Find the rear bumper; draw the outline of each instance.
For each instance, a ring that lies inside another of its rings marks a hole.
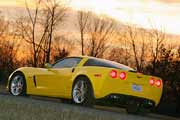
[[[141,105],[141,107],[148,108],[148,109],[153,108],[156,106],[154,101],[149,99],[143,98],[138,97],[134,96],[119,94],[110,94],[106,96],[103,98],[97,100],[101,103],[107,104],[105,105],[110,105],[121,106],[125,107],[130,104],[135,103],[137,103]]]

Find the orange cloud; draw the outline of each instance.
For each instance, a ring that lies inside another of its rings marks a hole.
[[[166,3],[180,3],[180,0],[158,0],[158,1]]]

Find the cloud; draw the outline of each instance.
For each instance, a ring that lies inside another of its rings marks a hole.
[[[180,3],[180,0],[157,0],[160,2],[166,3],[170,4],[168,3],[174,3],[172,4],[176,3]]]

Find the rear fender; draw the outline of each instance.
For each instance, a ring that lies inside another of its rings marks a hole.
[[[79,76],[86,76],[89,80],[91,82],[94,93],[94,95],[96,99],[100,97],[102,87],[103,87],[104,82],[107,78],[108,74],[109,76],[109,71],[111,71],[111,69],[102,67],[101,68],[99,67],[85,67],[81,68],[76,68],[75,72],[72,78],[72,84],[74,81]]]

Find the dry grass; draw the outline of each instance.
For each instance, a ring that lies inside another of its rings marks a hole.
[[[129,115],[126,113],[119,113],[104,111],[88,108],[77,106],[75,105],[63,104],[59,102],[44,101],[40,100],[33,99],[30,97],[24,98],[26,97],[17,97],[6,95],[0,95],[0,120],[49,120],[137,120],[157,120],[143,116],[139,116]]]
[[[61,103],[59,99],[56,99],[56,101],[50,100],[35,99],[31,97],[16,97],[8,95],[0,95],[0,120],[171,120],[168,118],[156,117],[146,116],[130,115],[124,112],[116,112],[104,111],[91,108],[87,108],[69,104],[65,104]],[[0,92],[1,93],[5,91],[4,89],[5,87],[0,86]]]
[[[114,118],[116,117],[107,115],[99,114],[100,111],[92,109],[80,107],[78,106],[73,106],[71,105],[54,102],[47,101],[35,100],[31,98],[15,97],[7,95],[0,95],[0,119],[5,120],[107,120],[116,119]]]

